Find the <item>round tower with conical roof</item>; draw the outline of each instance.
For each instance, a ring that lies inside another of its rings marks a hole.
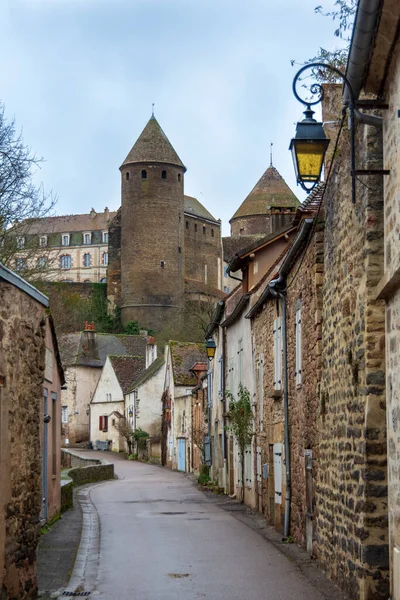
[[[184,240],[183,230],[184,216],[184,179],[185,167],[153,114],[120,168],[121,174],[121,318],[123,325],[136,320],[140,326],[159,330],[168,322],[179,318],[182,310],[184,278],[183,266]]]
[[[275,233],[285,226],[290,225],[299,202],[297,198],[281,176],[275,167],[271,164],[265,172],[230,220],[232,237],[255,235],[266,235]]]

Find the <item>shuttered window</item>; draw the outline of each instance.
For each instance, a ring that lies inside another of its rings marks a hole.
[[[238,342],[238,353],[237,351],[238,357],[238,383],[242,383],[243,373],[243,339],[239,339]]]
[[[259,419],[260,431],[263,431],[263,384],[264,370],[263,355],[261,352],[259,356],[258,367],[258,374],[259,382],[258,380],[259,388]]]
[[[274,320],[273,338],[274,336],[274,390],[281,390],[282,378],[282,331],[281,318],[279,317]]]
[[[99,419],[99,430],[104,432],[108,432],[108,416],[100,416]]]
[[[253,470],[252,449],[250,445],[245,451],[245,482],[246,486],[250,486],[252,484],[253,476]]]
[[[301,313],[301,306],[296,311],[295,319],[296,337],[296,366],[295,370],[296,376],[296,385],[302,385],[302,336]]]
[[[234,394],[236,391],[234,388],[234,360],[235,359],[231,358],[229,360],[229,391]]]
[[[220,356],[218,362],[218,392],[219,398],[223,398],[223,378],[224,374],[223,369],[223,358],[224,357]]]

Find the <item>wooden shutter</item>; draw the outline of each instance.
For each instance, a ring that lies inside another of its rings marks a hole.
[[[102,431],[103,431],[103,416],[99,416],[99,430]]]
[[[274,320],[274,327],[273,331],[274,339],[274,389],[279,390],[281,389],[282,367],[282,337],[281,318],[279,317]]]
[[[108,432],[108,416],[104,416],[103,419],[103,432]]]

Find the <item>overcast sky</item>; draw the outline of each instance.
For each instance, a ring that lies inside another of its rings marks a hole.
[[[155,102],[155,115],[186,167],[185,193],[197,197],[215,217],[222,219],[225,235],[229,230],[229,219],[269,165],[269,143],[274,143],[274,164],[301,200],[305,196],[295,184],[288,144],[303,111],[292,95],[291,85],[295,70],[289,60],[303,61],[316,54],[319,46],[333,48],[337,41],[333,35],[334,23],[328,18],[313,14],[317,0],[2,0],[0,4],[0,58],[1,80],[0,99],[5,104],[7,117],[14,117],[26,141],[46,162],[38,175],[41,182],[58,195],[56,214],[84,213],[91,210],[116,209],[120,206],[120,165],[151,116],[151,104]],[[328,9],[334,3],[321,1]]]

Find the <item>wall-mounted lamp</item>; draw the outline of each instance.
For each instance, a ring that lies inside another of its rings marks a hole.
[[[208,359],[210,362],[214,359],[216,348],[216,344],[213,338],[209,337],[206,342],[206,350]]]

